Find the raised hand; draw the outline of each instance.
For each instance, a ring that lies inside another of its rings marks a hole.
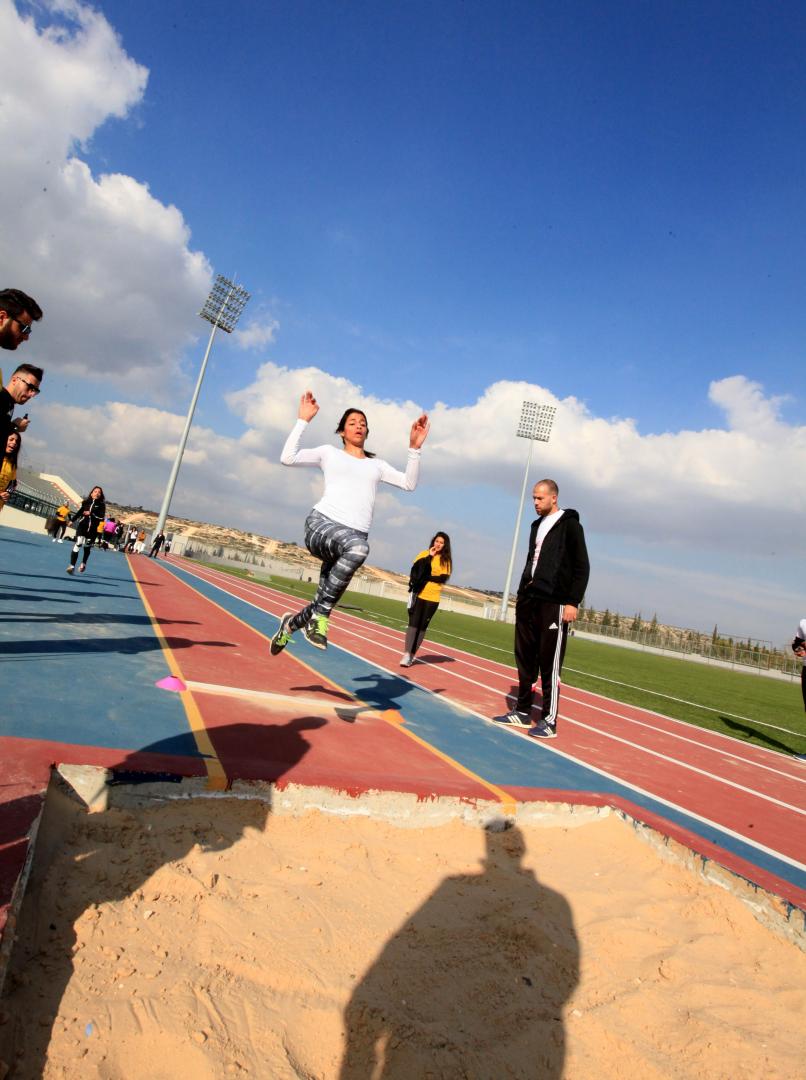
[[[306,390],[301,396],[298,417],[303,420],[308,422],[312,420],[319,411],[319,406],[315,398],[310,390]]]
[[[430,427],[429,420],[427,414],[422,414],[412,425],[410,435],[410,448],[420,449],[421,448],[428,434]]]

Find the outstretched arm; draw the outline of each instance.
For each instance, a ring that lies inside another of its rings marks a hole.
[[[301,394],[297,422],[288,437],[281,453],[281,463],[285,465],[301,465],[310,466],[321,465],[323,446],[309,450],[301,450],[299,446],[302,435],[307,425],[319,411],[319,406],[310,389]]]
[[[410,435],[410,448],[415,449],[420,449],[424,443],[430,428],[430,424],[427,414],[422,414],[412,425]]]
[[[319,406],[314,396],[310,390],[306,390],[301,396],[298,414],[298,418],[306,422],[310,422],[319,411]]]

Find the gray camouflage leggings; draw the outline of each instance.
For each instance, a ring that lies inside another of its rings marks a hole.
[[[300,611],[290,620],[289,629],[299,630],[315,615],[328,616],[343,594],[354,574],[367,558],[369,551],[366,534],[329,519],[316,510],[312,510],[305,522],[305,543],[310,553],[322,560],[319,585],[313,602]]]

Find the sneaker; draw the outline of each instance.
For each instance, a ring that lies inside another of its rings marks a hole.
[[[320,615],[314,615],[304,627],[304,634],[310,644],[319,649],[327,649],[327,641],[328,618]]]
[[[399,666],[406,668],[411,667],[413,663],[413,659],[409,653],[405,653],[401,659]]]
[[[285,613],[281,618],[280,625],[277,631],[270,640],[270,652],[272,656],[278,655],[291,641],[292,631],[288,630],[288,624],[292,617],[292,613]]]
[[[536,724],[531,727],[527,734],[531,737],[544,739],[555,738],[557,734],[556,727],[541,720]]]
[[[52,540],[52,542],[57,542],[57,538],[55,537],[53,537]]]
[[[67,566],[66,571],[69,574],[73,574],[75,567],[71,564]]]
[[[493,722],[505,726],[520,728],[528,728],[531,722],[529,714],[515,710],[507,714],[497,716],[492,718]]]
[[[64,542],[63,538],[59,538],[57,542],[60,544]]]
[[[82,564],[79,565],[79,571],[80,573],[84,573],[86,569],[86,565],[82,563]]]

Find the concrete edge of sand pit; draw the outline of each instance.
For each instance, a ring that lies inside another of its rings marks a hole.
[[[131,809],[163,801],[198,798],[217,799],[258,799],[270,804],[273,815],[297,816],[313,811],[343,818],[367,817],[400,827],[427,828],[455,821],[486,828],[506,828],[511,824],[567,828],[580,826],[615,815],[662,859],[683,867],[710,886],[722,887],[744,903],[761,924],[806,952],[806,911],[650,825],[644,823],[621,808],[563,802],[518,802],[514,815],[507,815],[499,802],[443,796],[424,799],[412,793],[374,790],[357,794],[326,787],[310,787],[292,784],[278,788],[273,783],[236,781],[228,791],[211,790],[205,777],[150,780],[145,776],[136,783],[109,783],[113,775],[99,766],[58,766],[54,772],[91,813],[114,807]]]

